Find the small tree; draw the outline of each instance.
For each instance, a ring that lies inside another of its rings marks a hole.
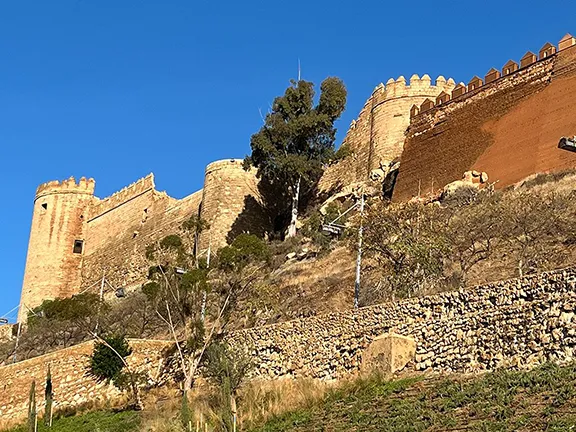
[[[44,424],[48,427],[52,427],[52,420],[53,398],[53,388],[52,384],[51,369],[49,364],[48,366],[45,389],[45,401],[44,420]]]
[[[334,123],[344,111],[347,94],[345,86],[339,78],[331,77],[324,80],[321,85],[321,93],[318,104],[314,106],[314,84],[303,80],[291,81],[291,86],[287,88],[284,95],[276,98],[273,103],[271,112],[267,113],[263,127],[251,137],[252,154],[245,159],[245,167],[256,166],[258,177],[271,186],[275,204],[278,204],[276,219],[289,222],[288,233],[289,238],[295,236],[299,209],[302,201],[307,201],[312,194],[323,171],[324,164],[334,155],[335,130]]]
[[[211,380],[219,390],[218,398],[221,424],[223,430],[232,432],[236,430],[237,426],[237,401],[238,391],[251,367],[251,363],[249,357],[244,353],[234,349],[226,343],[219,341],[210,345],[206,353],[205,370],[206,377]]]
[[[412,203],[395,206],[388,206],[381,202],[376,202],[369,207],[364,222],[364,249],[367,260],[365,261],[368,272],[374,281],[372,290],[362,293],[363,303],[396,297],[410,297],[434,286],[443,276],[443,262],[449,248],[442,219],[441,210],[435,207]]]
[[[36,402],[35,385],[35,381],[32,382],[29,395],[28,414],[28,432],[36,432],[37,426],[37,411]]]
[[[211,313],[210,326],[205,329],[205,322],[202,318],[202,292],[211,291],[210,272],[218,269],[194,268],[190,254],[186,253],[178,236],[170,235],[148,248],[147,257],[152,265],[149,272],[149,282],[142,287],[142,291],[154,305],[157,314],[167,326],[171,334],[178,352],[180,367],[184,381],[185,392],[192,387],[197,370],[214,335],[222,332],[229,318],[229,312],[236,299],[255,279],[255,275],[260,267],[250,268],[252,262],[265,260],[267,249],[265,243],[254,236],[245,234],[240,236],[228,247],[223,248],[218,254],[220,263],[210,304],[207,310]]]
[[[134,406],[138,409],[142,409],[142,402],[140,397],[139,382],[143,377],[131,369],[126,360],[126,357],[130,356],[132,351],[125,337],[116,335],[98,339],[94,346],[93,352],[89,364],[89,373],[99,382],[112,382],[119,389],[123,391],[129,390],[133,398]]]

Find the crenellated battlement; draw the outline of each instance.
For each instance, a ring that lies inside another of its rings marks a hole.
[[[462,101],[482,90],[495,86],[499,83],[506,79],[513,79],[518,75],[531,68],[537,63],[548,61],[558,52],[576,45],[576,38],[567,33],[559,42],[558,47],[548,42],[542,46],[537,55],[531,51],[527,51],[518,62],[511,60],[505,63],[501,69],[492,68],[485,74],[483,79],[478,76],[474,76],[468,83],[461,82],[457,85],[453,86],[450,91],[446,90],[435,98],[429,98],[419,105],[414,105],[411,110],[411,117],[426,113],[439,106],[443,107],[455,101]]]
[[[441,74],[436,80],[434,85],[429,75],[425,73],[421,78],[417,74],[413,74],[408,83],[402,75],[396,79],[390,78],[385,84],[381,83],[375,87],[371,97],[368,101],[372,103],[373,106],[387,101],[399,98],[428,96],[437,94],[443,91],[450,92],[455,86],[455,82],[451,77],[447,80]]]
[[[69,177],[71,178],[61,181],[55,180],[44,183],[38,186],[35,197],[35,200],[43,196],[55,194],[64,194],[68,193],[85,194],[89,194],[93,195],[95,186],[95,182],[93,178],[87,179],[83,176],[77,183],[74,177]]]
[[[153,173],[149,173],[146,177],[142,178],[119,191],[108,197],[98,201],[93,205],[91,210],[90,219],[100,215],[134,198],[146,192],[155,188],[154,177]]]

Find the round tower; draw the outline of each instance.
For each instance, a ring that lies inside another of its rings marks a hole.
[[[33,214],[18,321],[26,321],[28,311],[40,305],[44,300],[71,296],[79,291],[82,260],[84,248],[84,231],[87,218],[87,208],[93,199],[94,189],[94,179],[81,178],[78,184],[72,176],[69,180],[53,181],[39,185],[35,196]]]
[[[426,74],[421,77],[413,74],[408,85],[403,75],[395,80],[391,78],[385,85],[381,84],[375,88],[371,98],[372,104],[371,113],[369,171],[379,167],[380,162],[389,162],[401,156],[405,139],[405,133],[410,123],[410,112],[413,105],[419,106],[427,99],[435,100],[442,92],[450,93],[455,86],[455,82],[451,78],[447,80],[442,76],[438,77],[433,86],[430,77]]]
[[[210,225],[209,229],[202,233],[199,242],[199,251],[205,255],[209,248],[212,254],[224,246],[238,234],[249,231],[256,234],[262,224],[262,211],[258,189],[258,182],[254,169],[244,171],[242,159],[227,159],[211,163],[206,167],[202,201],[200,213],[200,217]]]

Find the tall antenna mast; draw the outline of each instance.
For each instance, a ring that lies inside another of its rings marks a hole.
[[[302,80],[301,79],[301,67],[300,60],[298,57],[298,81]]]

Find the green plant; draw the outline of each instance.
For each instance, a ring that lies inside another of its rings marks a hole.
[[[37,411],[36,402],[35,385],[35,381],[32,382],[29,394],[28,413],[28,432],[36,432],[37,424]]]
[[[44,424],[49,427],[50,427],[52,423],[53,395],[53,391],[51,371],[50,364],[48,367],[46,380],[45,391],[45,401],[44,420]]]
[[[296,236],[296,224],[300,208],[313,194],[316,185],[323,171],[323,165],[333,157],[336,130],[333,125],[343,112],[346,102],[347,93],[343,82],[337,78],[331,77],[324,80],[320,86],[321,92],[318,103],[314,105],[314,84],[303,80],[291,81],[291,86],[287,88],[284,95],[276,98],[273,103],[271,112],[266,115],[265,123],[258,132],[251,137],[251,155],[245,159],[245,167],[256,166],[258,177],[270,185],[270,192],[274,197],[277,204],[275,208],[284,220],[289,220],[288,237]]]
[[[119,389],[124,391],[129,390],[133,398],[133,402],[136,409],[142,409],[142,403],[140,397],[139,386],[143,380],[143,375],[132,370],[125,359],[132,354],[132,350],[126,339],[123,335],[114,335],[98,339],[100,340],[94,344],[93,352],[90,359],[87,372],[100,382],[111,382]]]

